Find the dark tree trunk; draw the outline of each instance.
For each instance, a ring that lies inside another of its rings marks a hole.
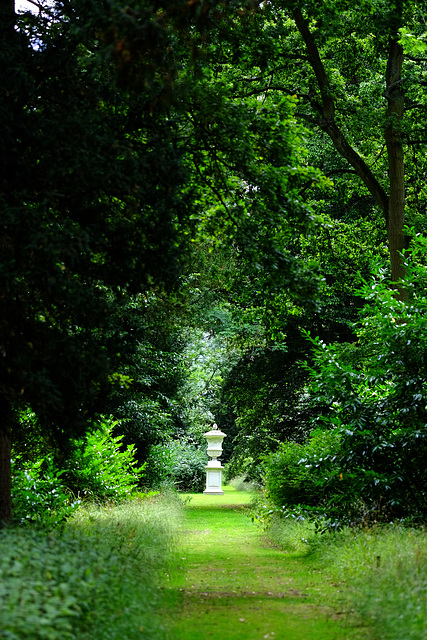
[[[11,483],[11,452],[12,432],[13,412],[7,400],[2,398],[0,401],[0,528],[12,520]]]
[[[390,40],[389,56],[386,75],[387,88],[385,93],[388,102],[387,119],[387,124],[385,132],[385,137],[388,155],[390,189],[389,202],[389,212],[387,230],[390,253],[392,278],[395,283],[404,277],[404,266],[401,253],[404,249],[405,238],[403,230],[405,215],[405,191],[404,156],[401,127],[404,113],[404,95],[401,87],[402,77],[402,69],[404,57],[402,46],[395,40]]]
[[[12,424],[14,419],[14,415],[9,398],[2,388],[2,383],[0,379],[0,394],[3,390],[4,395],[0,395],[0,528],[12,520],[11,483],[11,458]],[[0,37],[3,43],[12,43],[15,33],[14,29],[15,19],[15,15],[14,0],[0,0]],[[2,296],[0,291],[0,295],[1,307],[6,303],[6,296]],[[7,87],[3,87],[3,91],[6,93]],[[4,99],[4,94],[0,93],[2,100]],[[1,343],[0,346],[0,357],[5,357],[1,355]],[[10,50],[15,50],[11,45]]]
[[[399,1],[389,28],[391,33],[388,62],[386,74],[386,96],[388,103],[385,139],[388,154],[389,176],[389,195],[383,188],[371,170],[357,152],[353,149],[336,123],[335,116],[335,103],[328,78],[316,44],[307,22],[298,8],[293,11],[293,18],[304,42],[321,96],[321,101],[315,105],[321,116],[319,125],[329,136],[340,155],[348,161],[383,211],[385,219],[388,239],[392,281],[397,282],[405,277],[404,263],[401,254],[405,246],[404,224],[405,200],[404,153],[403,147],[401,126],[404,114],[404,96],[401,84],[404,55],[402,47],[397,41],[395,36],[401,23],[401,9]],[[405,298],[405,291],[400,289],[400,297]]]

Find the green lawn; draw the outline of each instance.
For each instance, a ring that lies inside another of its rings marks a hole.
[[[172,611],[170,618],[170,638],[176,640],[203,640],[214,636],[226,640],[256,640],[264,638],[280,640],[353,640],[370,637],[366,628],[344,610],[340,596],[340,585],[333,582],[313,565],[309,557],[285,552],[270,545],[249,517],[248,506],[251,500],[250,494],[239,492],[227,486],[223,496],[199,495],[183,496],[187,500],[176,569],[170,575],[169,586],[166,590],[166,600]]]

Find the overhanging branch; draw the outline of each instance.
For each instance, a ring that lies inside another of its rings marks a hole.
[[[314,73],[321,98],[321,102],[316,102],[314,106],[320,114],[318,125],[331,139],[336,149],[343,158],[347,160],[382,210],[387,224],[389,213],[389,197],[365,161],[349,143],[342,131],[338,126],[335,120],[336,107],[331,86],[318,49],[307,22],[303,16],[300,9],[293,9],[292,14],[298,30],[305,44],[312,69]]]

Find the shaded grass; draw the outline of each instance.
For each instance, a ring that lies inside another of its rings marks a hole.
[[[170,638],[177,640],[201,640],[215,635],[226,640],[252,640],[266,638],[301,640],[350,640],[367,637],[366,630],[344,612],[339,591],[320,570],[314,570],[299,553],[286,553],[269,543],[251,521],[248,506],[252,497],[227,487],[224,496],[193,496],[186,506],[186,517],[183,523],[179,566],[172,576],[166,593],[165,606],[174,610],[170,618]]]

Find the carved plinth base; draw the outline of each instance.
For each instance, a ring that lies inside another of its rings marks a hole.
[[[222,488],[222,472],[223,468],[220,462],[215,460],[211,460],[206,467],[206,488],[203,494],[222,495],[224,494]]]

